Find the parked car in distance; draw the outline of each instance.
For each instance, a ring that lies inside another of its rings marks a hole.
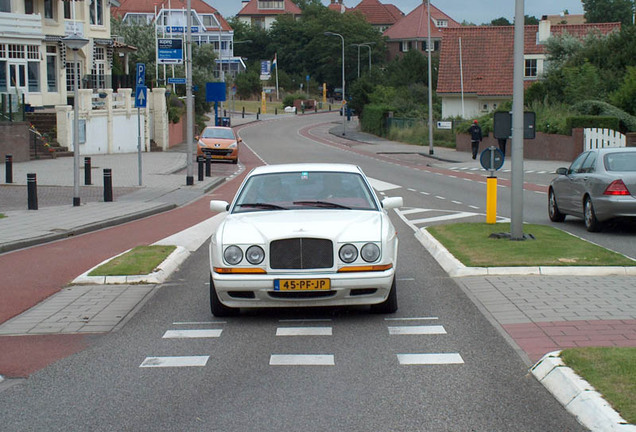
[[[239,150],[239,143],[242,141],[235,133],[231,127],[209,126],[202,131],[201,135],[196,138],[198,142],[197,147],[197,156],[204,156],[208,154],[215,160],[230,160],[234,164],[238,164]]]
[[[211,211],[228,212],[211,239],[209,248],[210,280],[210,302],[212,314],[219,317],[238,314],[240,308],[370,305],[374,313],[394,313],[398,308],[395,276],[398,246],[397,234],[386,211],[403,205],[402,197],[392,197],[379,200],[361,169],[357,166],[345,164],[283,164],[257,167],[247,175],[231,204],[225,201],[210,201]]]
[[[593,149],[582,153],[572,162],[569,168],[559,168],[556,172],[559,176],[552,180],[549,187],[548,196],[548,212],[550,220],[554,222],[563,222],[567,214],[583,218],[588,231],[595,232],[601,230],[604,222],[617,218],[636,218],[636,148],[629,147]]]

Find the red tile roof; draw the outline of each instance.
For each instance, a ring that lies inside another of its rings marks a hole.
[[[120,0],[120,7],[111,7],[111,14],[116,17],[123,17],[128,13],[143,13],[148,14],[157,12],[162,9],[186,9],[187,5],[186,0]],[[201,14],[214,14],[220,22],[222,30],[227,31],[231,31],[232,29],[227,22],[216,9],[202,0],[191,0],[191,9]]]
[[[514,26],[493,27],[489,26],[462,26],[462,27],[445,29],[442,41],[437,88],[437,94],[461,93],[461,83],[459,49],[459,42],[461,38],[462,54],[462,66],[464,93],[476,94],[480,96],[512,96],[513,76]],[[620,29],[620,23],[604,23],[600,24],[564,25],[551,25],[551,35],[566,33],[581,37],[593,31],[599,31],[604,34]],[[537,43],[537,34],[539,26],[525,26],[524,36],[525,54],[545,54],[545,46]]]
[[[301,15],[302,13],[301,9],[293,2],[290,0],[284,0],[284,9],[258,9],[258,0],[251,0],[238,12],[237,16],[250,16],[273,15],[279,15],[287,13],[295,15]]]
[[[391,27],[384,32],[384,36],[387,36],[391,40],[398,40],[426,38],[428,35],[428,8],[426,3],[423,2],[407,15],[403,17]],[[442,32],[449,28],[455,28],[461,25],[432,4],[430,6],[430,14],[433,24],[431,27],[431,37],[439,38],[442,37]],[[435,22],[437,20],[448,20],[448,27],[438,28]]]
[[[353,8],[347,10],[347,11],[360,12],[371,25],[392,25],[405,15],[394,5],[390,4],[383,4],[378,0],[362,0],[358,5]]]
[[[331,2],[328,6],[328,9],[335,11],[339,13],[345,13],[343,12],[350,10],[343,4],[342,0],[331,0]]]

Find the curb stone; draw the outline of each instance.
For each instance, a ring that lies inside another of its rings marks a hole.
[[[636,425],[628,424],[590,384],[579,376],[570,368],[565,365],[560,357],[561,351],[556,351],[547,354],[530,369],[532,373],[538,381],[542,383],[565,408],[569,412],[577,418],[581,424],[594,431],[613,431],[636,432]]]

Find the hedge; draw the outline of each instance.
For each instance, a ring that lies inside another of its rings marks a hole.
[[[620,123],[619,118],[607,116],[595,116],[587,115],[585,116],[580,116],[568,117],[566,120],[567,127],[570,131],[574,128],[592,128],[609,129],[618,131],[620,128]]]
[[[386,119],[389,112],[393,110],[390,106],[382,104],[369,104],[364,106],[363,112],[361,113],[360,120],[361,130],[378,136],[385,136],[387,132],[386,123]]]

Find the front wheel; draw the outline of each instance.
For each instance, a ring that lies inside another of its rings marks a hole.
[[[548,207],[548,211],[549,217],[552,222],[563,222],[565,219],[565,214],[561,213],[558,208],[555,194],[553,189],[549,189]]]
[[[585,224],[587,231],[592,232],[597,232],[601,230],[601,224],[596,217],[594,209],[593,204],[590,197],[586,197],[584,204],[584,218]]]
[[[214,316],[219,317],[224,317],[235,316],[239,314],[240,309],[234,308],[229,307],[222,304],[219,299],[215,288],[213,280],[212,275],[210,275],[210,301],[211,311]]]
[[[386,300],[381,303],[371,306],[371,312],[377,314],[386,314],[395,313],[398,309],[397,293],[395,277],[394,277],[390,291],[389,295]]]

